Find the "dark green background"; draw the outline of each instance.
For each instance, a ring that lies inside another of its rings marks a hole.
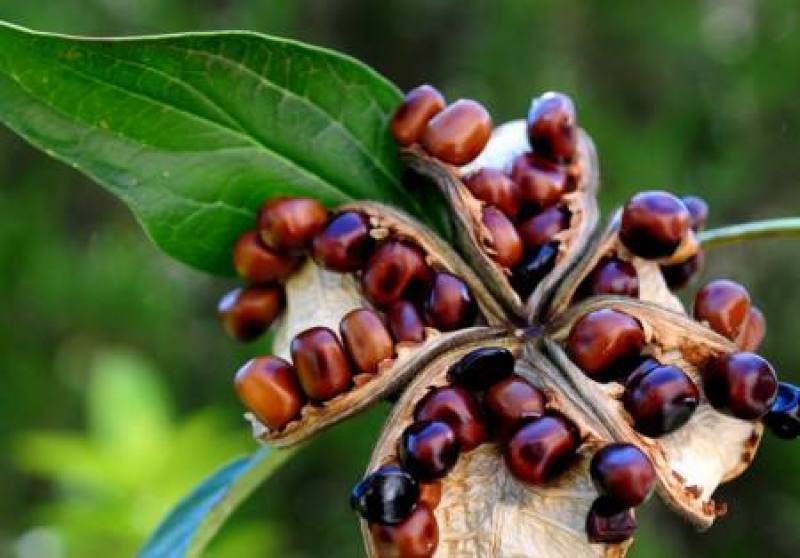
[[[638,2],[386,0],[341,1],[217,0],[0,0],[0,19],[43,30],[92,35],[111,35],[242,28],[295,38],[342,50],[370,63],[404,89],[426,81],[438,85],[451,100],[461,95],[482,100],[498,122],[523,116],[531,97],[547,89],[565,90],[576,99],[582,123],[598,144],[603,176],[602,204],[607,211],[638,189],[660,187],[701,194],[712,203],[711,225],[800,213],[800,102],[800,4],[793,1]],[[215,299],[230,285],[175,264],[152,248],[123,205],[73,171],[39,154],[3,129],[0,137],[0,557],[44,558],[130,555],[172,501],[213,467],[250,446],[230,384],[235,367],[260,346],[237,347],[220,333],[214,318]],[[209,556],[360,556],[356,522],[347,509],[346,493],[360,474],[387,408],[383,406],[320,437],[256,495],[225,530]],[[800,510],[800,447],[767,437],[756,464],[744,477],[721,491],[732,512],[707,534],[697,534],[653,502],[642,515],[644,526],[633,556],[790,556],[800,545],[797,515]],[[786,379],[800,381],[798,338],[800,243],[775,241],[721,250],[711,255],[705,277],[724,275],[751,285],[754,300],[767,311],[770,332],[763,351]],[[153,428],[146,417],[162,417]]]

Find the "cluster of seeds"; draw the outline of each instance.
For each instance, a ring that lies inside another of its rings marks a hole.
[[[301,416],[303,405],[324,403],[367,381],[380,371],[380,365],[396,357],[396,343],[422,343],[427,336],[426,327],[448,332],[473,325],[480,312],[469,288],[461,278],[430,266],[425,252],[411,239],[393,235],[374,235],[369,217],[358,210],[345,210],[332,215],[316,200],[301,198],[280,198],[267,201],[259,212],[257,230],[244,233],[236,243],[233,257],[236,270],[251,285],[224,296],[219,308],[220,318],[226,330],[236,339],[251,340],[264,332],[282,310],[284,294],[280,281],[286,280],[309,252],[318,265],[330,271],[357,274],[367,306],[352,310],[341,318],[338,333],[326,327],[312,327],[297,334],[290,343],[291,363],[277,356],[264,356],[253,359],[238,371],[235,382],[240,399],[269,430],[278,431]]]
[[[499,266],[510,272],[511,285],[523,299],[528,297],[543,278],[554,268],[559,252],[558,234],[570,227],[572,215],[563,198],[574,190],[580,179],[580,169],[576,162],[578,131],[574,104],[568,96],[558,93],[547,93],[533,101],[527,120],[527,131],[530,150],[517,154],[509,169],[481,168],[464,177],[464,183],[473,197],[482,203],[482,223],[489,235],[490,255]],[[405,148],[418,143],[427,154],[445,163],[461,166],[475,159],[485,147],[491,132],[491,119],[485,109],[475,101],[461,100],[447,106],[441,94],[429,85],[423,85],[409,92],[392,120],[392,130],[398,143]]]

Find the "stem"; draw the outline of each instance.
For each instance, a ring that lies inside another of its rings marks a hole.
[[[703,248],[707,249],[761,239],[774,238],[783,238],[800,237],[800,217],[766,220],[723,227],[705,231],[698,235]]]

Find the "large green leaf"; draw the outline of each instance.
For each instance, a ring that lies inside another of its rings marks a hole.
[[[195,267],[218,273],[230,273],[229,252],[236,235],[253,225],[256,209],[264,199],[276,195],[308,195],[332,205],[357,198],[378,199],[418,213],[419,204],[400,184],[400,165],[385,123],[401,96],[396,88],[378,74],[354,59],[326,50],[253,33],[231,32],[123,39],[85,39],[33,32],[0,22],[0,120],[39,148],[85,172],[125,201],[157,244],[169,254]]]
[[[138,558],[193,558],[199,556],[230,514],[265,480],[283,464],[294,453],[295,449],[277,450],[265,447],[249,457],[238,460],[222,468],[207,479],[182,501],[177,506],[164,520],[139,553]]]

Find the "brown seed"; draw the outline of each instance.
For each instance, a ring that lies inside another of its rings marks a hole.
[[[379,558],[431,558],[434,554],[438,545],[439,535],[436,519],[431,510],[425,504],[419,504],[404,521],[396,525],[371,524],[370,529]]]
[[[268,248],[280,251],[290,251],[303,248],[309,244],[313,238],[325,225],[328,219],[327,209],[317,200],[308,198],[295,198],[285,197],[268,200],[262,207],[258,216],[258,228],[261,239]]]
[[[404,300],[399,300],[391,305],[388,309],[386,315],[388,325],[394,339],[398,343],[402,342],[417,343],[422,343],[425,339],[425,327],[421,317],[417,309],[411,302]]]
[[[559,415],[546,415],[524,425],[515,433],[506,446],[504,454],[506,465],[514,477],[522,482],[534,485],[541,485],[564,473],[574,458],[580,439],[577,429],[571,421]]]
[[[432,280],[432,271],[426,263],[424,254],[419,248],[405,241],[390,239],[378,248],[369,260],[362,276],[362,285],[364,293],[371,302],[380,307],[385,307],[402,298],[406,297],[419,300],[426,291]]]
[[[488,206],[483,208],[482,221],[484,225],[489,231],[492,239],[491,244],[495,252],[492,256],[495,261],[500,265],[507,268],[513,268],[520,262],[523,256],[523,244],[513,224],[505,214],[495,207]]]
[[[459,278],[449,273],[439,271],[434,277],[433,284],[425,301],[424,310],[425,318],[428,324],[441,331],[451,331],[471,325],[475,320],[478,310],[477,305],[467,285]]]
[[[573,159],[577,148],[577,128],[575,107],[571,99],[563,94],[549,91],[533,101],[527,119],[527,126],[529,141],[534,151],[554,162],[565,162]]]
[[[690,420],[700,401],[699,389],[683,370],[674,366],[662,365],[650,359],[646,359],[626,380],[623,404],[631,418],[635,429],[644,435],[655,438],[668,434],[680,428]]]
[[[461,447],[461,451],[465,453],[475,448],[485,441],[487,436],[486,427],[477,401],[469,391],[459,386],[449,386],[430,390],[416,405],[414,415],[414,421],[438,420],[447,423],[455,432]]]
[[[220,301],[218,307],[218,316],[226,332],[233,338],[240,341],[251,341],[263,334],[277,317],[283,308],[284,304],[284,292],[282,287],[274,285],[256,286],[241,289],[236,289],[226,294]]]
[[[233,251],[233,262],[235,270],[240,277],[250,282],[259,284],[268,283],[287,278],[299,265],[301,259],[294,255],[274,252],[262,244],[256,231],[247,231],[238,238]]]
[[[295,371],[289,363],[277,356],[263,356],[252,359],[237,372],[234,383],[239,399],[264,425],[273,430],[281,430],[290,422],[299,416],[305,399],[299,385]]]
[[[567,209],[555,206],[552,206],[522,221],[518,227],[518,232],[526,248],[533,248],[549,243],[553,239],[555,235],[568,227],[570,220],[570,213]]]
[[[758,420],[768,413],[778,393],[778,382],[776,373],[768,361],[756,354],[749,352],[735,352],[711,361],[703,370],[703,379],[706,396],[713,407],[719,411],[743,420]]]
[[[736,342],[742,350],[754,352],[758,350],[762,343],[765,337],[767,329],[766,318],[760,309],[751,305],[745,325]]]
[[[408,92],[403,102],[393,116],[390,126],[392,134],[400,146],[408,146],[420,140],[430,119],[443,110],[445,106],[445,100],[439,91],[430,85],[424,84]]]
[[[708,216],[709,210],[708,204],[700,197],[691,195],[682,197],[681,199],[689,212],[690,216],[690,227],[696,232],[702,231],[705,227],[706,221]]]
[[[634,534],[637,528],[637,523],[631,509],[621,509],[609,499],[601,497],[594,502],[587,517],[586,531],[589,541],[593,543],[618,544],[629,540]]]
[[[516,158],[513,164],[511,175],[512,179],[518,186],[521,199],[535,205],[540,210],[557,204],[567,190],[568,183],[567,176],[563,169],[545,160],[533,153],[523,153]]]
[[[430,120],[422,137],[422,145],[426,152],[440,160],[453,165],[464,165],[477,157],[488,142],[492,129],[491,117],[484,107],[474,100],[457,100]]]
[[[708,283],[696,294],[694,304],[694,317],[699,321],[708,323],[709,327],[718,333],[732,340],[737,338],[745,323],[750,307],[750,297],[746,288],[735,282],[724,279],[718,279]]]
[[[313,256],[316,262],[325,268],[340,272],[351,272],[362,268],[366,262],[374,243],[370,235],[370,230],[368,218],[360,212],[352,211],[346,211],[334,217],[319,234],[314,237],[312,247]]]
[[[502,440],[508,440],[523,423],[542,416],[545,410],[546,398],[540,390],[518,375],[513,375],[490,387],[485,393],[483,399],[483,404],[490,426],[495,434]]]
[[[609,498],[621,507],[626,508],[639,506],[649,498],[653,491],[656,479],[656,472],[650,460],[644,452],[633,444],[625,443],[616,443],[605,446],[593,456],[590,466],[590,472],[594,485],[599,493]]]
[[[670,193],[662,191],[648,191],[636,194],[626,204],[623,210],[619,236],[623,244],[636,255],[648,259],[657,259],[671,256],[689,232],[690,224],[690,214],[683,202]]]
[[[639,281],[636,269],[632,264],[615,257],[608,257],[602,259],[591,273],[584,281],[580,288],[581,296],[614,295],[632,297],[639,297]]]
[[[520,209],[520,198],[518,188],[511,178],[500,170],[491,168],[483,168],[465,179],[465,184],[475,197],[489,205],[495,206],[507,216],[512,219],[516,217]]]
[[[602,309],[588,313],[574,324],[567,340],[567,349],[573,361],[589,376],[597,381],[611,381],[630,370],[630,362],[638,357],[645,343],[644,333],[640,323],[629,315],[612,309]]]
[[[435,481],[431,482],[419,483],[419,503],[427,506],[433,511],[440,503],[442,494],[442,486],[440,481]]]
[[[382,320],[374,311],[362,308],[353,310],[343,317],[340,324],[340,333],[348,354],[358,370],[363,373],[373,374],[378,371],[378,364],[383,361],[392,358],[394,354],[394,344],[391,337]]]
[[[304,392],[311,399],[318,401],[326,401],[348,390],[352,375],[345,351],[333,331],[324,327],[314,327],[300,333],[292,340],[290,348],[293,362]]]
[[[696,277],[703,267],[705,258],[703,251],[698,251],[695,255],[690,257],[685,262],[669,265],[662,265],[661,270],[668,287],[673,290],[679,290],[685,288]]]

